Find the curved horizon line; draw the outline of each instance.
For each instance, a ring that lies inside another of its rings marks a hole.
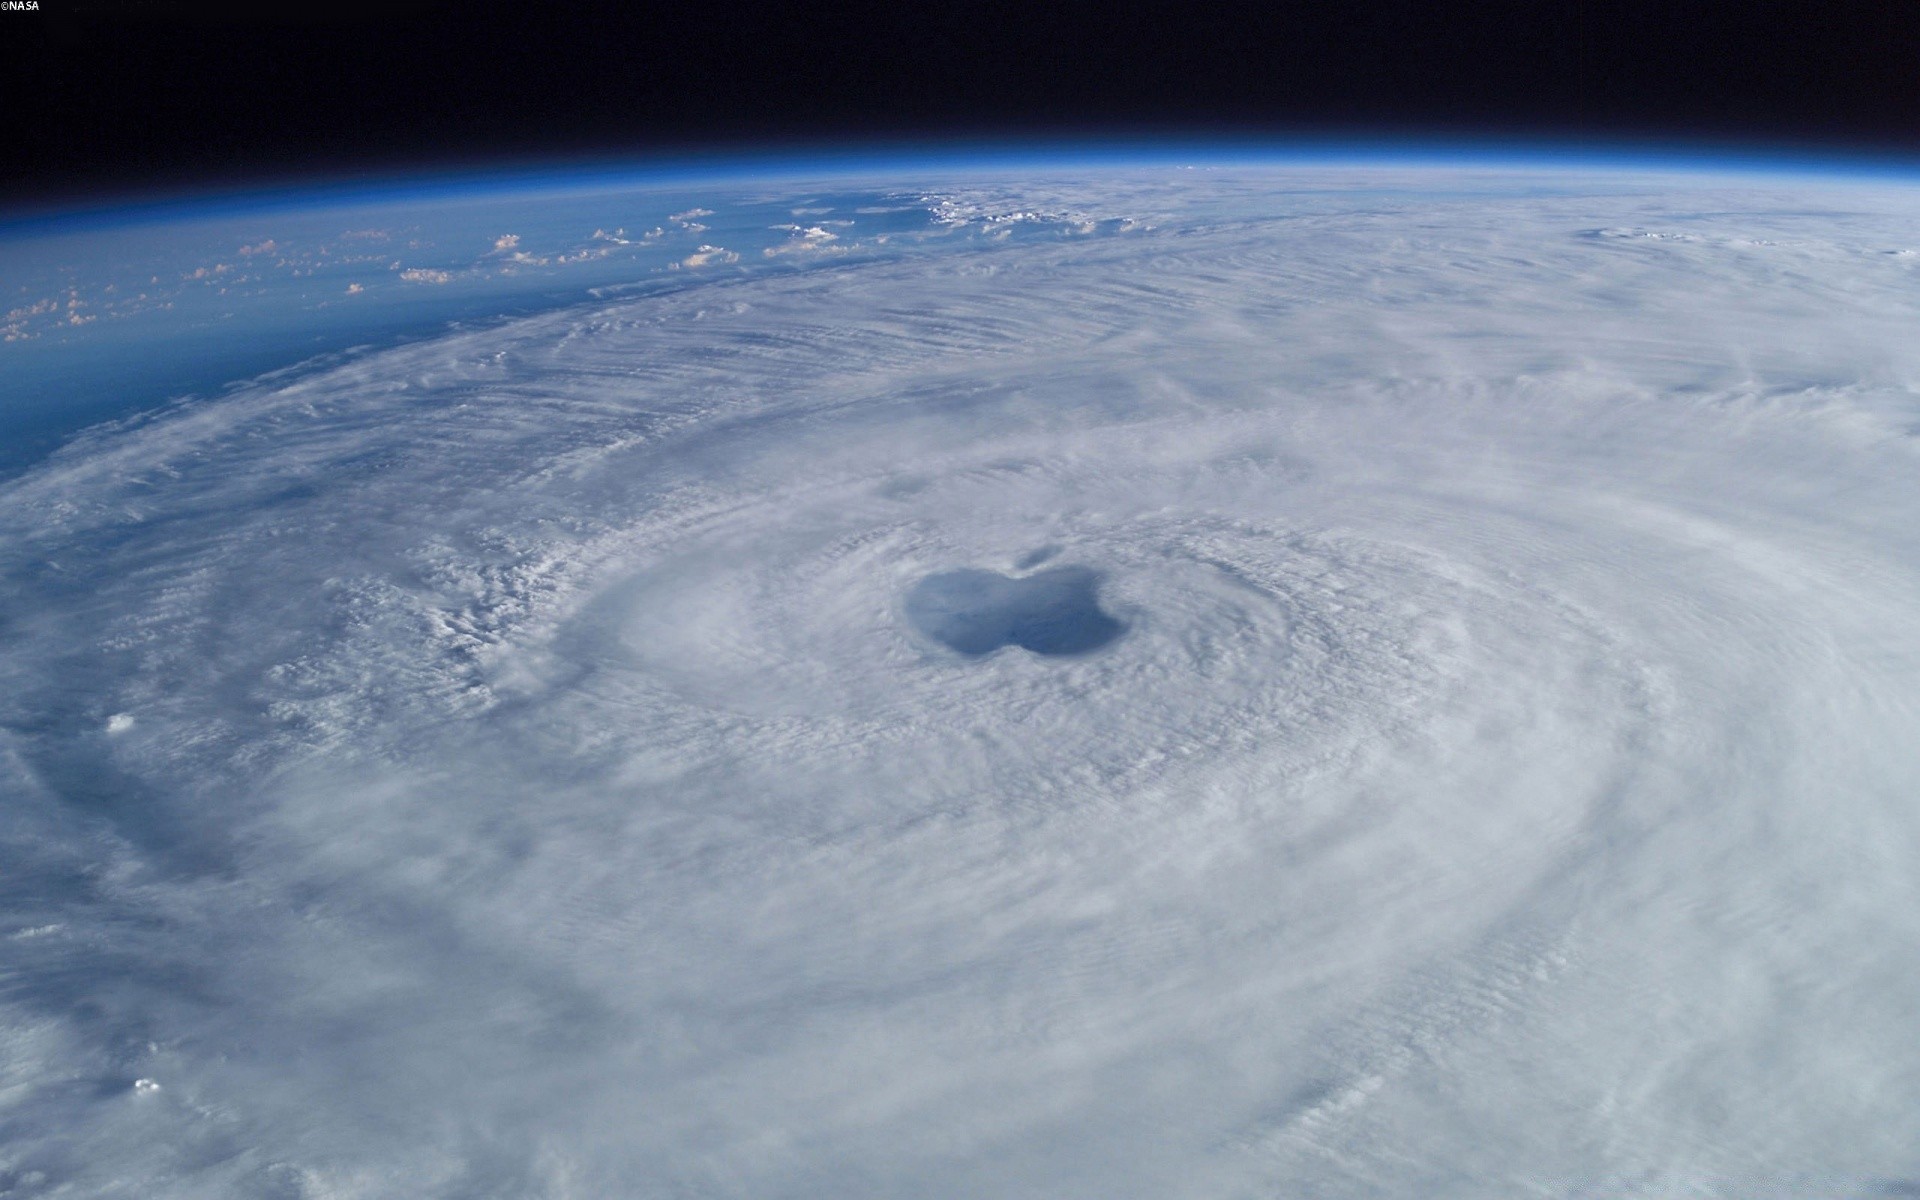
[[[401,169],[367,168],[265,174],[249,182],[205,182],[137,187],[80,201],[25,201],[0,207],[0,237],[191,215],[311,209],[353,202],[386,203],[482,191],[498,195],[702,184],[748,179],[829,180],[906,169],[938,173],[1051,166],[1091,169],[1138,166],[1255,168],[1265,166],[1483,166],[1490,169],[1639,170],[1679,174],[1819,174],[1835,180],[1920,180],[1920,153],[1862,145],[1703,137],[1594,137],[1590,135],[1457,135],[1306,133],[1117,134],[786,140],[717,144],[701,150],[614,150],[476,158]]]

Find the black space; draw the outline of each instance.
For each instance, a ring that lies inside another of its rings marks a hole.
[[[39,12],[0,12],[0,101],[12,142],[0,159],[0,201],[55,200],[160,186],[218,185],[342,171],[391,171],[510,158],[687,151],[796,141],[1200,132],[1725,142],[1920,155],[1920,3],[1636,0],[1476,0],[1275,0],[1228,5],[1185,0],[987,0],[983,2],[530,4],[497,10],[426,0],[244,9],[189,0],[38,0]]]

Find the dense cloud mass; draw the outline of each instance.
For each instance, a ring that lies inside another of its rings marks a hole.
[[[1804,180],[1472,176],[1436,170],[1384,179],[1263,170],[1001,187],[947,204],[1086,210],[1084,234],[694,285],[407,344],[90,434],[0,491],[0,882],[10,926],[0,945],[0,1193],[137,1197],[1888,1196],[1920,1193],[1920,439],[1920,192]]]

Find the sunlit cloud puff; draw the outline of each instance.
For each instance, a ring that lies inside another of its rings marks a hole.
[[[737,254],[701,245],[680,290],[444,334],[90,434],[0,491],[0,794],[5,801],[0,1180],[15,1188],[111,1196],[1876,1196],[1920,1190],[1920,866],[1920,441],[1920,300],[1909,261],[1912,191],[1787,181],[1298,171],[1211,172],[1131,181],[1134,221],[1097,178],[943,194],[953,222],[1073,212],[1075,234],[722,278]]]

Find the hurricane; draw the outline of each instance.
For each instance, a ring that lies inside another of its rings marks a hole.
[[[1641,169],[1282,164],[882,179],[869,203],[931,213],[927,239],[863,237],[863,209],[798,215],[763,255],[691,240],[662,287],[620,289],[332,357],[89,428],[0,484],[0,1078],[0,1193],[134,1197],[1900,1196],[1920,1184],[1920,191],[1903,179]]]

